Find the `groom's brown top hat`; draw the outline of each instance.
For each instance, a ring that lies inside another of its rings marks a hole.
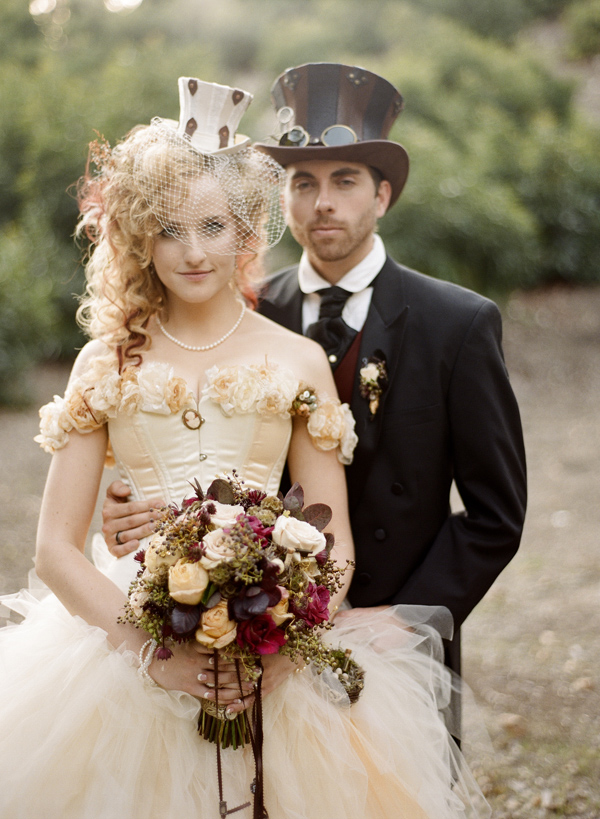
[[[390,206],[397,200],[407,179],[409,164],[408,155],[401,145],[386,139],[390,129],[403,107],[403,98],[392,84],[380,76],[360,67],[333,63],[310,63],[285,70],[274,83],[271,94],[280,124],[281,133],[276,144],[258,144],[254,147],[267,153],[283,166],[302,161],[317,159],[345,160],[363,163],[376,168],[392,187]]]

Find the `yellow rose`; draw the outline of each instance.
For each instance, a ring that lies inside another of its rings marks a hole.
[[[176,563],[182,555],[180,548],[175,548],[168,546],[165,538],[161,533],[156,533],[152,537],[146,550],[144,562],[147,569],[153,574],[165,571]]]
[[[214,649],[219,649],[231,643],[236,637],[237,626],[235,622],[229,619],[227,601],[221,600],[217,605],[203,613],[201,618],[200,627],[196,632],[196,640],[201,644]]]
[[[175,565],[169,568],[169,593],[176,601],[183,604],[194,605],[200,602],[203,593],[207,587],[209,582],[208,574],[202,565],[196,562],[187,562],[180,558]]]
[[[282,625],[287,619],[292,619],[294,615],[288,612],[289,602],[289,593],[286,589],[282,589],[282,599],[273,607],[269,607],[266,612],[270,615],[277,626]]]

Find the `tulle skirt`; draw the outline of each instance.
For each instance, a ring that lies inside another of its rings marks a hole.
[[[215,746],[197,735],[198,700],[188,694],[149,687],[137,675],[137,658],[130,652],[111,649],[104,632],[69,614],[52,594],[41,599],[24,590],[1,601],[25,617],[23,623],[0,628],[0,767],[5,782],[0,790],[0,817],[9,819],[218,819],[219,803]],[[447,730],[441,713],[448,705],[452,682],[441,662],[441,642],[437,630],[424,622],[429,610],[397,608],[391,612],[354,613],[328,633],[328,640],[351,649],[366,671],[365,688],[358,704],[348,705],[333,679],[306,671],[291,675],[276,691],[264,698],[264,759],[265,803],[271,819],[451,819],[488,816],[487,806]],[[222,751],[224,795],[230,809],[250,800],[254,766],[251,749]],[[241,819],[251,819],[251,807],[234,814]],[[400,622],[415,626],[414,632],[400,628]]]

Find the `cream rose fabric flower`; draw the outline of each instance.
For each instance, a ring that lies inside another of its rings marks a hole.
[[[326,542],[324,534],[307,522],[283,514],[278,518],[272,533],[272,540],[290,553],[298,550],[312,554],[317,554],[325,548]]]
[[[202,614],[200,623],[200,627],[196,632],[196,640],[203,645],[211,648],[218,649],[222,648],[230,643],[236,638],[237,626],[235,622],[229,619],[227,601],[221,600],[218,604]]]
[[[342,464],[347,465],[351,464],[353,460],[353,454],[358,442],[358,437],[355,432],[355,419],[348,404],[341,404],[341,409],[343,413],[344,421],[344,430],[340,441],[338,453],[338,459]]]
[[[298,388],[298,381],[292,372],[286,369],[262,367],[260,371],[263,381],[263,388],[257,400],[256,408],[259,413],[266,414],[274,414],[288,416],[292,404],[296,396]]]
[[[169,578],[168,583],[170,595],[178,602],[183,604],[194,605],[199,603],[209,583],[209,576],[204,567],[199,562],[190,562],[180,559],[177,563],[169,568]]]
[[[213,505],[216,509],[215,513],[211,514],[211,523],[217,527],[223,528],[234,524],[239,514],[244,513],[244,507],[240,505],[234,505],[224,504],[217,501],[210,500],[205,502],[204,506]]]
[[[307,423],[307,429],[317,447],[326,451],[339,447],[338,458],[342,463],[347,464],[352,463],[353,451],[359,439],[354,432],[355,421],[347,404],[341,405],[337,400],[329,399],[319,403],[317,409],[311,413]]]
[[[40,419],[40,433],[33,439],[47,452],[51,454],[65,446],[69,437],[68,433],[72,428],[72,424],[65,410],[65,400],[56,394],[53,401],[41,407],[39,411]]]
[[[121,383],[121,400],[119,408],[120,411],[130,415],[140,410],[142,405],[142,397],[137,377],[138,373],[138,368],[134,367],[128,367],[122,372]]]
[[[207,384],[202,393],[219,404],[226,415],[236,412],[244,414],[256,411],[262,414],[278,414],[285,417],[289,415],[289,411],[298,389],[298,382],[292,371],[273,365],[242,365],[219,370],[216,366],[207,372]]]
[[[152,537],[145,552],[144,562],[147,569],[154,574],[165,570],[174,565],[182,556],[180,549],[170,547],[162,534],[156,533]]]
[[[91,404],[94,390],[91,388],[78,388],[66,394],[64,408],[71,421],[71,426],[82,433],[89,432],[100,427],[106,422],[107,418],[106,414],[98,410],[94,410]]]
[[[173,376],[173,368],[168,364],[161,362],[149,362],[140,367],[138,371],[138,383],[142,400],[141,407],[143,411],[166,415],[171,414],[166,397],[167,384]]]
[[[170,411],[174,413],[179,411],[189,404],[192,395],[184,379],[174,376],[167,382],[165,392],[165,399]]]
[[[231,393],[232,389],[237,377],[237,368],[225,368],[220,370],[215,366],[206,372],[207,380],[207,384],[202,393],[217,403],[221,405],[222,410],[228,415],[232,414],[234,410]]]
[[[231,546],[228,538],[221,527],[210,532],[205,535],[202,542],[205,552],[200,561],[203,566],[207,569],[213,568],[223,562],[229,562],[235,555],[235,551]]]
[[[121,401],[121,377],[117,370],[105,372],[95,383],[93,388],[85,395],[94,413],[95,414],[100,413],[106,418],[115,416]]]

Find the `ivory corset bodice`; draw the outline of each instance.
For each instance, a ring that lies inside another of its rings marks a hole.
[[[185,408],[167,415],[149,411],[140,411],[130,416],[121,414],[108,421],[109,434],[117,468],[122,479],[130,485],[135,498],[163,497],[167,502],[180,501],[191,494],[190,481],[196,478],[205,490],[215,477],[236,471],[248,485],[272,493],[277,492],[285,462],[291,434],[292,417],[254,412],[225,414],[221,406],[208,396],[203,396],[198,404],[191,394]]]

